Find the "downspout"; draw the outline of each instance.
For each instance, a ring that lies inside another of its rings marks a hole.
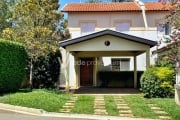
[[[139,6],[142,11],[142,14],[145,28],[147,31],[148,27],[147,20],[145,10],[145,6],[143,2],[138,0],[135,0],[135,3]]]

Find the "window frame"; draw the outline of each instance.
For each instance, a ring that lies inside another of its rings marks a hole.
[[[130,70],[130,58],[111,58],[111,69],[112,71],[129,71]],[[124,61],[124,62],[127,61],[128,62],[128,68],[126,70],[122,69],[121,65],[122,66],[122,63]],[[117,65],[114,64],[113,61],[116,62]],[[120,62],[117,64],[117,62]],[[122,70],[121,70],[122,69]]]
[[[123,19],[117,19],[119,20],[114,20],[114,24],[113,25],[116,31],[123,32],[127,30],[120,31],[116,29],[116,25],[118,24],[129,23],[129,29],[128,30],[129,32],[132,26],[132,20],[128,20],[127,18],[127,20],[125,19],[121,20]]]
[[[90,33],[95,31],[97,25],[97,21],[95,20],[80,20],[79,22],[79,26],[81,35]],[[82,33],[81,24],[94,24],[94,30],[92,31],[87,32],[83,32]]]

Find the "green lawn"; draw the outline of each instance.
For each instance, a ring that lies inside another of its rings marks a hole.
[[[104,96],[105,103],[105,107],[109,115],[117,116],[119,114],[115,101],[113,96]]]
[[[132,95],[128,96],[124,96],[122,97],[127,103],[131,109],[133,113],[133,114],[135,117],[150,118],[158,118],[158,117],[150,108],[146,103],[145,100],[140,96],[142,95]]]
[[[75,104],[75,105],[72,110],[73,113],[78,113],[89,114],[93,114],[94,112],[94,97],[92,96],[84,95],[80,95],[82,96],[78,96],[78,98]]]
[[[52,91],[42,90],[33,90],[35,91],[24,93],[16,93],[3,96],[5,97],[0,97],[0,101],[1,103],[5,103],[15,105],[28,107],[33,108],[43,109],[50,112],[59,112],[59,109],[64,105],[66,101],[70,99],[71,95],[70,94],[56,93]]]
[[[173,120],[180,120],[180,106],[178,106],[175,102],[174,98],[163,98],[165,99],[159,98],[155,98],[151,99],[148,99],[149,102],[156,104],[169,114]]]
[[[60,108],[69,100],[72,95],[70,94],[59,93],[51,91],[45,90],[34,90],[31,92],[24,93],[22,92],[16,93],[4,95],[5,96],[0,97],[0,102],[14,105],[23,106],[32,108],[36,108],[43,109],[50,112],[59,112]],[[158,118],[157,114],[154,113],[147,104],[148,103],[152,103],[162,108],[162,110],[166,111],[173,120],[179,120],[180,118],[180,106],[176,105],[174,99],[175,98],[159,98],[147,99],[143,98],[141,93],[141,95],[136,95],[122,96],[122,97],[132,110],[133,114],[135,117],[148,118]],[[73,113],[92,114],[94,113],[94,97],[89,95],[79,95],[74,107],[73,108],[71,112]],[[118,115],[118,110],[115,102],[113,96],[109,95],[106,96],[104,96],[105,103],[105,107],[109,115]]]

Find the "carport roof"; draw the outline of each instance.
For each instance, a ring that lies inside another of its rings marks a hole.
[[[105,30],[104,30],[93,33],[83,36],[78,37],[76,38],[65,40],[60,42],[60,46],[65,48],[67,46],[82,42],[90,40],[94,38],[100,37],[106,35],[110,35],[121,38],[131,41],[136,42],[147,45],[151,47],[155,46],[157,43],[157,42],[147,39],[131,35],[124,33],[119,32],[107,29]]]

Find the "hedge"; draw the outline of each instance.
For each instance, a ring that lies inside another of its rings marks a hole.
[[[22,45],[18,43],[13,42],[6,40],[0,39],[0,93],[9,92],[13,92],[17,91],[20,87],[23,80],[25,76],[26,72],[25,68],[27,67],[27,60],[28,56],[26,51],[23,45]]]

